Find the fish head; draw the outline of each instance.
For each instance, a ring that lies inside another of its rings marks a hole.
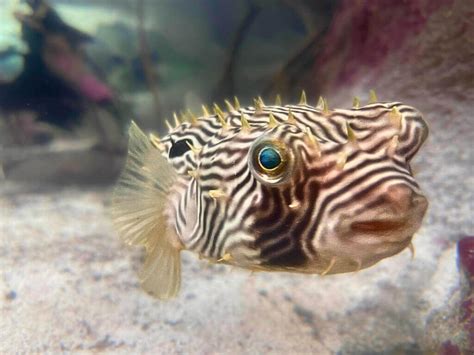
[[[259,126],[246,133],[237,130],[223,137],[217,137],[207,161],[202,161],[200,171],[213,172],[212,176],[220,178],[209,184],[208,191],[218,188],[222,197],[216,202],[224,207],[219,214],[226,218],[221,228],[232,230],[238,238],[227,235],[225,239],[234,241],[221,249],[224,254],[236,248],[235,255],[248,253],[262,268],[303,272],[325,271],[329,264],[333,264],[330,273],[347,272],[370,266],[384,258],[395,254],[408,247],[414,234],[419,228],[429,203],[413,177],[409,161],[427,136],[424,132],[417,134],[410,121],[405,122],[405,130],[420,138],[415,142],[410,142],[410,134],[396,134],[400,128],[381,129],[380,122],[385,120],[392,125],[393,113],[387,111],[384,118],[377,112],[378,122],[371,122],[377,132],[368,141],[348,139],[344,142],[326,140],[312,133],[310,129],[299,124],[281,123],[274,127]],[[207,202],[214,205],[217,199],[211,198]]]
[[[359,119],[358,112],[337,110],[331,116],[317,117],[319,126],[325,125],[327,132],[335,131],[334,136],[318,130],[318,125],[309,127],[295,114],[292,120],[259,119],[258,115],[250,118],[251,125],[245,126],[229,121],[227,127],[220,128],[201,148],[198,154],[182,155],[176,166],[182,168],[184,175],[189,168],[185,162],[192,161],[193,171],[189,180],[187,196],[193,196],[181,210],[187,221],[181,237],[185,245],[205,256],[219,260],[227,255],[225,262],[253,269],[330,273],[347,272],[370,266],[384,258],[397,253],[409,246],[413,235],[419,228],[427,208],[427,201],[412,174],[410,161],[428,135],[426,125],[414,109],[393,103],[364,108],[364,113]],[[174,143],[169,152],[188,145],[179,141]],[[338,131],[343,132],[340,137],[335,137]]]

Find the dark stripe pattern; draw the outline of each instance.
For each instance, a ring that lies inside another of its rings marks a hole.
[[[253,269],[267,269],[308,272],[315,269],[324,270],[332,256],[327,253],[335,239],[327,230],[337,230],[335,225],[358,214],[384,205],[384,193],[394,186],[404,186],[415,194],[422,194],[410,171],[409,163],[427,137],[429,129],[418,110],[398,102],[383,103],[379,102],[356,109],[334,110],[326,112],[308,105],[266,106],[257,110],[252,106],[225,113],[226,127],[221,125],[216,115],[202,117],[195,123],[184,122],[162,138],[164,153],[184,181],[175,213],[176,229],[186,247],[207,258],[224,261]],[[265,181],[250,163],[252,147],[263,139],[282,145],[290,158],[287,177],[277,184]],[[184,140],[201,149],[198,154],[182,148]],[[242,129],[241,116],[246,117],[251,129]],[[268,126],[270,113],[279,124]],[[294,120],[287,122],[290,110]],[[356,140],[350,140],[349,129]]]

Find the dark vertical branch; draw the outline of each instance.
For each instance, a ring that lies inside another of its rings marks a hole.
[[[251,26],[261,10],[259,6],[254,4],[252,1],[249,1],[249,7],[246,14],[239,25],[235,33],[226,61],[223,73],[213,93],[213,99],[218,101],[231,96],[235,94],[235,82],[234,75],[236,63],[240,49]]]
[[[324,85],[320,81],[320,79],[316,80],[309,75],[315,63],[321,54],[325,44],[324,40],[336,10],[339,6],[340,0],[323,0],[316,2],[310,2],[303,0],[284,0],[287,5],[292,8],[299,17],[306,28],[307,32],[307,38],[300,48],[299,47],[291,57],[272,78],[264,91],[265,96],[272,94],[279,93],[285,96],[292,96],[296,90],[306,89],[308,94],[312,96],[320,94],[320,85]]]
[[[161,107],[159,101],[158,85],[155,72],[153,68],[153,64],[151,58],[151,54],[148,43],[145,30],[144,23],[144,0],[138,0],[137,5],[137,27],[139,39],[139,45],[140,57],[144,72],[148,87],[152,95],[156,114],[160,115]]]
[[[300,83],[304,77],[304,73],[307,73],[311,66],[315,61],[322,48],[321,45],[325,32],[319,32],[310,36],[308,40],[304,43],[302,47],[297,50],[283,67],[274,75],[269,84],[264,90],[264,95],[268,96],[273,93],[277,93],[285,95],[290,95],[292,90],[298,88],[298,83]]]

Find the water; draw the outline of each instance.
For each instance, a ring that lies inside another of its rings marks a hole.
[[[147,353],[338,353],[342,354],[469,353],[474,347],[472,261],[473,209],[472,104],[474,97],[473,62],[474,55],[472,5],[463,0],[394,2],[221,0],[137,1],[0,1],[0,163],[5,179],[0,182],[0,353],[97,351]],[[285,103],[296,103],[303,88],[311,105],[323,94],[331,107],[351,107],[354,95],[365,105],[373,88],[381,101],[401,101],[420,109],[430,126],[430,137],[413,162],[416,178],[431,204],[421,229],[414,238],[415,259],[406,251],[358,273],[324,277],[273,273],[254,274],[224,266],[210,266],[191,255],[184,257],[183,288],[177,300],[165,303],[149,298],[139,287],[135,271],[141,266],[141,252],[124,248],[113,231],[105,210],[110,201],[110,188],[122,166],[126,148],[126,127],[132,118],[142,127],[163,136],[167,131],[164,120],[189,109],[198,114],[203,106],[237,96],[242,105],[252,105],[256,95],[271,103],[279,93]]]

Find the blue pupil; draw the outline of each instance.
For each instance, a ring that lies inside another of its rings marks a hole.
[[[260,151],[259,157],[259,161],[262,167],[266,169],[271,170],[277,168],[281,163],[281,157],[279,153],[273,148],[265,148]]]

